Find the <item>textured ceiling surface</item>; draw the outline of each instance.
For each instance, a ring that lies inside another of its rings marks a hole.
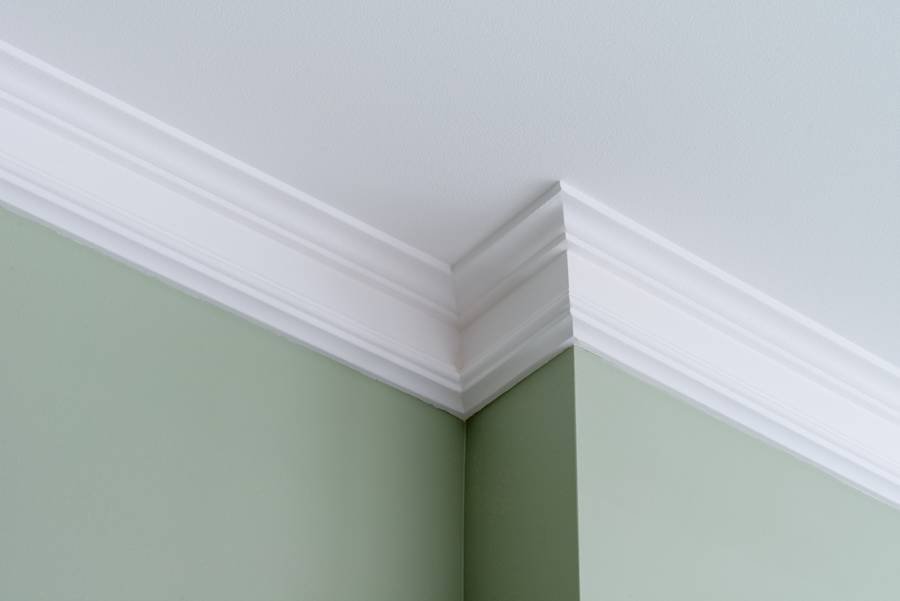
[[[453,261],[557,180],[563,179],[895,363],[900,364],[900,40],[900,4],[893,0],[863,2],[595,2],[527,3],[518,1],[369,3],[268,0],[253,3],[213,1],[135,3],[94,0],[80,2],[7,0],[0,8],[0,38],[445,261]]]

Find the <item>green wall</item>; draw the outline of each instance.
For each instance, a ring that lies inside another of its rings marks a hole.
[[[0,599],[122,601],[228,600],[405,601],[495,601],[655,601],[752,601],[765,600],[883,601],[900,597],[900,513],[793,457],[698,410],[584,350],[566,350],[465,423],[291,342],[0,209]]]
[[[556,357],[470,419],[467,423],[465,556],[465,601],[566,601],[578,599],[575,424],[573,353],[570,349]]]
[[[468,421],[466,472],[465,601],[524,601],[581,599],[585,601],[883,601],[900,598],[900,513],[789,454],[735,428],[584,350],[565,351]]]
[[[630,599],[645,601],[883,601],[900,598],[900,513],[799,460],[708,415],[665,392],[634,377],[587,351],[575,350],[575,362],[581,598],[587,601],[616,601]]]
[[[288,601],[457,601],[461,600],[464,423],[287,340],[0,209],[0,599],[120,601]]]

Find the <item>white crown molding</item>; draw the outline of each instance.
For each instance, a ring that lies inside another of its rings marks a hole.
[[[900,506],[900,370],[574,189],[562,185],[557,198],[564,206],[574,343],[609,358],[743,428],[757,434],[882,499]]]
[[[364,372],[459,415],[463,413],[457,361],[457,319],[450,267],[268,176],[5,44],[0,47],[0,202],[94,246],[279,331]]]
[[[538,363],[570,344],[586,348],[811,462],[875,496],[900,506],[900,370],[573,188],[560,183],[453,266],[463,324],[461,346],[464,357],[488,357],[479,363],[463,362],[464,406],[469,414],[514,383]]]
[[[560,183],[451,267],[434,259],[4,44],[0,46],[0,202],[179,286],[271,328],[459,416],[468,417],[561,350],[574,344],[585,347],[818,465],[866,491],[900,506],[900,370],[570,187]]]

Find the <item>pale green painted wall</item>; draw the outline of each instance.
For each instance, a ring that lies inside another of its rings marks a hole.
[[[466,464],[465,599],[471,601],[568,601],[578,599],[577,529],[575,466],[573,352],[569,350],[554,358],[468,421]]]
[[[669,394],[630,375],[587,351],[575,350],[581,598],[586,601],[886,601],[900,598],[900,513],[799,460],[708,415]]]
[[[460,601],[464,550],[466,601],[543,601],[594,600],[687,601],[829,600],[879,601],[900,598],[900,513],[839,482],[813,467],[733,428],[583,350],[563,352],[463,425],[455,418],[9,213],[0,213],[0,599],[121,601],[170,600]],[[466,505],[463,545],[463,489]]]
[[[459,601],[461,597],[464,423],[256,326],[6,212],[0,210],[0,600],[190,601]]]

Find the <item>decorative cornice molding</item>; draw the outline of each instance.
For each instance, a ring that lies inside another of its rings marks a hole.
[[[451,267],[108,96],[11,47],[0,44],[0,202],[461,417],[471,415],[562,349],[577,343],[824,468],[871,493],[900,505],[900,370],[567,185],[558,184]]]
[[[457,361],[457,315],[450,267],[268,176],[5,44],[0,47],[0,201],[94,246],[279,331],[360,370],[459,415],[463,413]]]
[[[559,200],[564,206],[567,236],[570,295],[575,343],[607,357],[741,427],[759,435],[882,499],[900,505],[900,370],[652,232],[568,186],[560,186]]]

